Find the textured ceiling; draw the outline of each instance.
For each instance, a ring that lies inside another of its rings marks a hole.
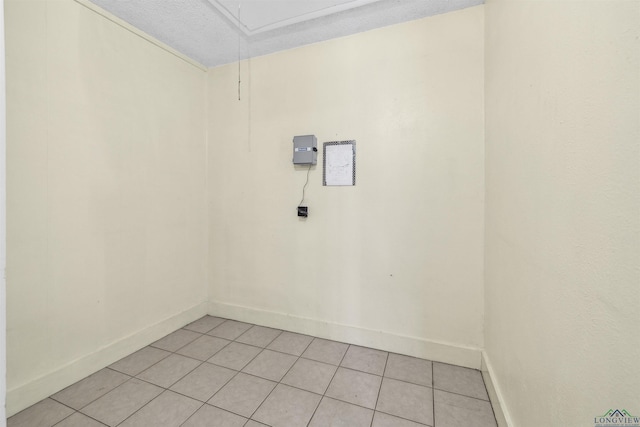
[[[90,0],[95,4],[196,61],[208,67],[234,62],[249,57],[258,56],[317,42],[481,4],[484,0]]]

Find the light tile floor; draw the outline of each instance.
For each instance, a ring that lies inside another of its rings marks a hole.
[[[74,384],[8,419],[8,427],[102,427],[106,426],[139,427],[328,427],[337,426],[360,427],[496,427],[496,422],[481,374],[476,370],[391,353],[210,316],[206,316]]]

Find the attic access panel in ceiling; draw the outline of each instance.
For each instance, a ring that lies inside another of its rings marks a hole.
[[[380,0],[273,0],[269,1],[261,0],[208,0],[213,6],[247,36],[257,34],[279,28],[344,11],[375,2]]]

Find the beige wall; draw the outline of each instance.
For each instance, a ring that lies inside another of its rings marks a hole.
[[[74,1],[6,1],[6,48],[8,119],[7,155],[8,251],[7,290],[8,410],[10,414],[177,327],[206,299],[206,213],[205,98],[206,72],[168,52]]]
[[[592,426],[594,417],[616,407],[638,415],[638,385],[640,381],[640,192],[640,1],[519,2],[489,1],[486,7],[486,355],[514,426]]]
[[[210,288],[214,312],[308,333],[479,367],[483,335],[483,104],[483,7],[476,7],[257,58],[242,62],[242,100],[237,99],[238,64],[210,69],[209,76]],[[353,187],[322,187],[322,154],[310,172],[305,203],[310,209],[309,219],[301,220],[296,216],[307,168],[292,166],[292,137],[303,134],[316,134],[322,152],[322,141],[355,139],[357,143],[357,185]]]

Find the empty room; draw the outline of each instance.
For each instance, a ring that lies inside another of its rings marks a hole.
[[[0,424],[16,427],[338,427],[538,427],[543,426],[640,427],[640,0],[2,0],[3,50],[2,176],[0,260],[2,264],[0,346],[2,410]]]

